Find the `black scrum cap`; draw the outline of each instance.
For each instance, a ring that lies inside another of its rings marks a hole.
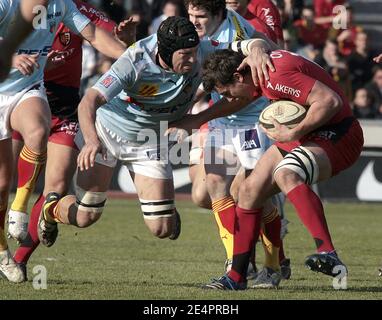
[[[157,32],[158,46],[158,51],[160,56],[167,65],[172,68],[173,66],[172,61],[172,57],[175,51],[182,49],[196,47],[199,43],[199,38],[194,25],[187,18],[174,16],[168,18],[162,22]]]

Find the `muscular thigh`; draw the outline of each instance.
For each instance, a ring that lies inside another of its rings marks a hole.
[[[12,129],[16,130],[22,134],[25,140],[27,137],[27,133],[32,131],[36,129],[40,129],[42,125],[43,126],[49,129],[50,125],[51,115],[49,107],[47,101],[41,98],[37,97],[32,97],[25,100],[18,105],[14,110],[11,115],[11,125]]]
[[[139,199],[148,200],[152,200],[173,199],[174,197],[174,187],[172,179],[160,179],[149,177],[130,171],[132,178],[136,188]]]
[[[258,161],[254,169],[241,186],[239,193],[239,204],[246,202],[248,207],[253,207],[262,206],[266,199],[280,191],[273,177],[273,171],[277,165],[283,158],[276,146],[271,146]]]
[[[77,150],[71,147],[65,145],[49,142],[48,145],[48,152],[46,168],[45,181],[45,186],[44,188],[46,192],[53,190],[61,194],[66,193],[69,187],[76,169],[76,159],[78,154]]]
[[[87,191],[100,192],[105,192],[108,190],[113,173],[115,167],[109,167],[103,164],[95,163],[94,167],[91,167],[90,169],[82,171],[77,170],[76,184],[81,188]]]

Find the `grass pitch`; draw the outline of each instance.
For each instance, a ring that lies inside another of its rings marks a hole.
[[[73,227],[61,226],[57,243],[51,248],[39,247],[28,264],[28,282],[16,285],[0,280],[0,300],[13,299],[200,299],[335,299],[382,299],[382,277],[378,277],[377,270],[382,261],[382,205],[350,204],[326,204],[326,214],[334,241],[341,258],[349,267],[348,290],[333,290],[332,279],[324,275],[311,272],[303,266],[304,257],[314,252],[314,243],[290,206],[286,207],[289,221],[289,233],[285,240],[285,249],[292,262],[292,279],[281,283],[279,290],[248,290],[243,292],[209,291],[203,290],[199,287],[213,277],[222,276],[225,256],[223,247],[219,240],[216,226],[212,215],[206,210],[199,209],[190,202],[178,202],[177,206],[182,217],[182,234],[177,241],[155,239],[144,226],[138,202],[134,200],[109,200],[102,218],[92,227],[82,230]],[[37,265],[44,265],[47,270],[47,290],[37,290],[33,288],[33,268]],[[258,244],[258,267],[263,259],[262,247]],[[11,249],[15,250],[15,245],[11,241]]]

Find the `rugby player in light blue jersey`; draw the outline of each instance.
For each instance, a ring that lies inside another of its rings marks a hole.
[[[4,80],[7,76],[11,68],[12,57],[14,52],[21,43],[28,35],[33,29],[33,21],[36,15],[34,8],[37,6],[42,5],[46,6],[49,0],[21,0],[21,3],[19,9],[16,14],[18,23],[13,25],[4,39],[0,39],[0,44],[1,48],[0,53],[0,82]]]
[[[194,138],[190,154],[190,175],[192,183],[193,200],[199,206],[213,210],[221,238],[227,253],[227,257],[225,265],[228,271],[231,267],[234,239],[232,232],[232,226],[234,219],[232,212],[227,212],[227,208],[234,206],[237,187],[255,167],[258,160],[272,144],[270,140],[258,125],[259,116],[263,109],[269,104],[269,100],[263,96],[251,102],[244,108],[233,114],[213,120],[208,123],[209,131],[200,132],[198,138]],[[226,8],[225,0],[185,0],[190,20],[194,24],[200,38],[208,40],[213,44],[214,51],[226,48],[228,43],[259,37],[252,25],[236,12]],[[269,199],[265,210],[266,222],[265,230],[280,223],[280,217],[277,213],[283,214],[283,206],[284,198],[282,194],[274,196],[274,201],[277,205],[277,210]],[[267,232],[263,238],[267,241],[266,252],[266,262],[264,270],[275,270],[278,278],[280,268],[278,255],[279,247],[273,247],[271,242],[266,240]],[[249,269],[249,278],[256,278],[256,267],[253,259]],[[218,102],[222,97],[216,92],[211,92],[212,103]],[[263,285],[270,277],[263,277],[258,281]],[[281,249],[281,260],[286,260]],[[198,146],[196,142],[202,142]]]
[[[46,8],[42,7],[40,14],[41,24],[21,44],[14,55],[14,65],[5,81],[0,84],[0,237],[0,273],[12,282],[20,282],[25,280],[23,274],[12,258],[4,234],[4,220],[7,207],[10,185],[13,175],[12,143],[11,136],[12,130],[16,130],[21,133],[25,145],[21,156],[24,161],[24,165],[35,167],[33,177],[21,176],[24,172],[19,170],[23,186],[29,193],[34,188],[35,178],[45,161],[47,141],[49,135],[51,114],[47,101],[43,80],[43,73],[47,59],[58,25],[62,22],[74,32],[80,34],[96,48],[111,57],[118,58],[125,50],[124,46],[107,33],[94,27],[90,20],[81,14],[71,0],[50,0]],[[0,0],[0,37],[4,37],[14,24],[18,23],[16,13],[20,4],[20,0]],[[28,75],[24,75],[27,71]]]
[[[162,23],[157,33],[136,43],[127,50],[93,88],[88,90],[79,107],[79,120],[82,134],[77,135],[76,140],[82,149],[78,159],[79,169],[76,184],[76,195],[64,197],[59,201],[53,201],[44,207],[44,215],[53,215],[60,221],[80,227],[87,227],[99,219],[102,213],[106,199],[106,194],[117,160],[121,160],[130,172],[138,194],[145,223],[153,234],[160,238],[176,239],[180,232],[180,218],[174,203],[174,190],[171,165],[166,158],[168,147],[167,137],[162,143],[160,128],[161,124],[181,119],[193,104],[195,94],[201,82],[199,71],[200,67],[197,58],[197,49],[210,48],[207,42],[203,47],[199,47],[199,38],[194,26],[188,19],[179,17],[170,17]],[[57,236],[57,226],[44,219],[45,224],[51,226],[52,232],[38,232],[48,238]],[[151,138],[147,143],[141,139],[146,133]],[[219,113],[223,109],[216,108]]]

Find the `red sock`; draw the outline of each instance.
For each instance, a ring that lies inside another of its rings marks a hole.
[[[309,186],[305,184],[301,184],[290,191],[287,195],[288,198],[295,208],[301,220],[312,236],[314,238],[318,252],[328,251],[329,252],[334,250],[324,213],[323,207],[321,201],[317,195],[313,192]]]
[[[233,259],[231,271],[228,274],[230,278],[237,282],[241,282],[246,281],[246,275],[250,257],[254,242],[259,236],[261,225],[262,214],[262,209],[248,210],[236,207],[236,217],[234,233]]]
[[[31,255],[38,246],[40,242],[38,238],[37,227],[40,214],[45,198],[43,195],[40,195],[33,207],[31,212],[30,217],[28,228],[28,235],[26,241],[19,247],[15,253],[14,258],[17,263],[27,263]]]

